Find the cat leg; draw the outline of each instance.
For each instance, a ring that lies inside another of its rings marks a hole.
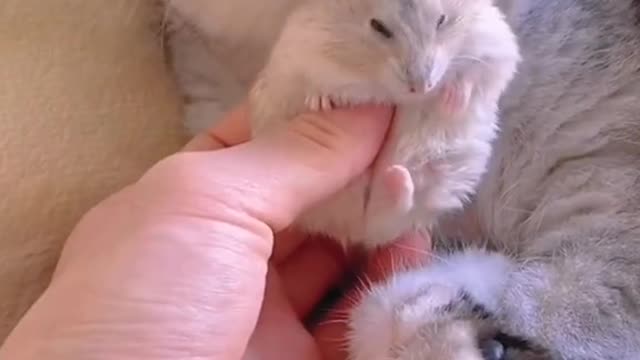
[[[441,278],[465,291],[473,301],[485,309],[498,333],[497,340],[505,342],[505,359],[512,360],[536,359],[581,360],[636,360],[640,353],[640,259],[634,235],[623,231],[586,230],[582,227],[575,233],[564,233],[528,243],[537,244],[569,244],[545,253],[540,252],[521,256],[524,260],[516,261],[501,254],[468,250],[445,257],[430,272],[430,277]]]
[[[348,320],[350,330],[347,344],[352,360],[376,359],[384,355],[397,360],[426,359],[475,360],[499,360],[505,352],[502,345],[493,339],[496,329],[493,325],[492,314],[496,314],[501,294],[504,290],[510,272],[514,264],[511,260],[499,254],[476,250],[468,250],[457,254],[436,256],[431,264],[421,268],[399,273],[386,282],[366,290],[359,304],[354,307]]]
[[[640,255],[638,251],[638,239],[629,234],[621,231],[615,234],[600,230],[587,234],[563,234],[561,239],[573,245],[523,263],[510,276],[500,306],[499,325],[503,331],[527,339],[547,349],[554,355],[552,359],[609,360],[630,360],[640,358]]]

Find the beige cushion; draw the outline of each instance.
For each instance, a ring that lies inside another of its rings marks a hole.
[[[0,10],[0,199],[0,341],[5,336],[46,285],[64,239],[80,216],[99,200],[134,179],[160,158],[176,150],[185,140],[180,121],[179,98],[164,63],[158,24],[156,0],[3,0]]]

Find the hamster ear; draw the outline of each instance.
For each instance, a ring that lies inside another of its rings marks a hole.
[[[490,0],[492,3],[506,13],[509,13],[516,3],[517,3],[521,0]]]
[[[507,18],[507,19],[511,19],[514,15],[518,6],[518,4],[523,0],[490,0],[493,4],[494,5],[500,9]]]

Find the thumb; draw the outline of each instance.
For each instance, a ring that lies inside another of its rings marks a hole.
[[[234,176],[236,182],[241,178],[247,189],[247,181],[253,182],[250,201],[245,209],[252,212],[253,216],[271,226],[274,231],[278,231],[287,226],[303,211],[310,206],[346,186],[350,180],[362,173],[374,160],[386,134],[393,112],[391,107],[371,106],[346,109],[340,109],[329,112],[303,114],[281,127],[275,128],[252,141],[217,152],[217,156],[226,156],[242,167]]]

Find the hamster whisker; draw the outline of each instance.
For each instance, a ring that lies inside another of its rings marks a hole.
[[[337,324],[341,325],[344,324],[348,324],[350,323],[349,319],[329,319],[331,320],[326,320],[322,321],[317,324],[318,327],[323,326]]]
[[[350,308],[348,309],[343,309],[339,308],[337,309],[332,309],[331,312],[330,320],[334,320],[349,321],[351,318],[352,313]]]
[[[368,292],[362,290],[354,287],[353,291],[350,291],[345,294],[343,298],[347,303],[345,303],[351,307],[357,305],[361,303],[362,298],[368,294]],[[345,311],[341,314],[338,310],[335,315],[342,315],[347,317],[351,316],[349,311]]]
[[[462,55],[464,56],[457,56],[453,58],[452,62],[454,62],[458,60],[470,60],[481,64],[487,67],[491,66],[485,61],[477,57],[470,56],[466,56]]]
[[[318,338],[318,340],[323,341],[330,342],[337,345],[340,349],[347,349],[348,347],[348,339],[344,338],[329,337],[327,336],[322,336]]]
[[[399,244],[395,246],[397,247],[404,250],[408,250],[422,255],[426,255],[430,256],[433,254],[429,251],[420,249],[416,247],[404,245],[401,245]]]
[[[435,251],[427,250],[423,250],[416,247],[414,247],[403,245],[397,245],[395,246],[401,249],[415,252],[422,255],[425,255],[438,261],[446,261],[446,258],[442,256],[437,254]]]

